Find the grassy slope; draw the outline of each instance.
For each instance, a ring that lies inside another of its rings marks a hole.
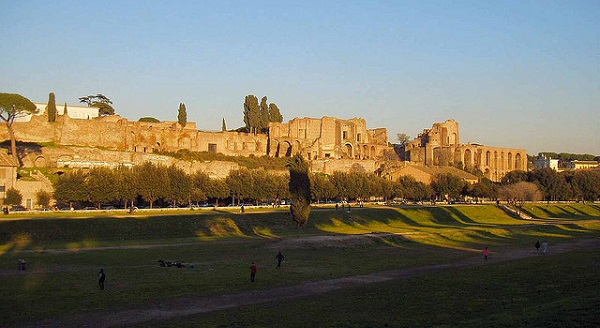
[[[298,236],[286,211],[269,212],[255,211],[244,214],[224,212],[216,213],[144,217],[0,221],[0,239],[4,252],[0,254],[0,269],[10,274],[1,276],[0,296],[13,302],[0,305],[1,324],[22,318],[23,313],[29,313],[33,320],[69,313],[115,309],[189,296],[197,296],[239,292],[251,288],[247,283],[247,266],[254,260],[260,265],[259,281],[253,288],[264,288],[379,271],[393,268],[419,266],[473,256],[484,245],[493,245],[495,249],[532,246],[534,238],[547,238],[551,245],[567,239],[597,237],[600,226],[597,220],[587,220],[550,225],[542,221],[526,222],[512,218],[494,206],[459,206],[449,207],[354,209],[350,212],[330,210],[314,210],[307,226],[301,232],[301,237],[326,234],[339,235],[372,232],[400,232],[409,239],[390,237],[367,243],[331,245],[307,244],[289,244]],[[184,241],[195,241],[194,245],[128,250],[78,251],[81,246],[154,243],[158,241],[176,245]],[[49,247],[70,247],[74,252],[62,254],[26,253],[32,270],[26,274],[15,274],[16,259],[25,255],[12,252],[17,249],[44,248]],[[157,259],[170,259],[197,263],[197,269],[157,268]],[[100,293],[96,288],[96,274],[100,267],[107,269],[109,293]],[[284,276],[273,268],[274,254],[282,248],[288,259]]]

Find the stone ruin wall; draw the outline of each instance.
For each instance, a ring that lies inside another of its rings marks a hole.
[[[331,117],[324,117],[320,119],[312,118],[296,118],[286,123],[270,123],[269,129],[270,133],[268,155],[275,157],[286,157],[300,154],[305,158],[310,160],[331,159],[369,159],[373,160],[384,156],[385,152],[394,149],[388,145],[387,132],[386,128],[367,129],[365,120],[361,118],[355,118],[348,120],[343,120]]]
[[[480,170],[489,179],[498,183],[506,173],[516,170],[527,170],[527,152],[523,149],[517,149],[470,144],[460,144],[459,123],[451,119],[441,123],[434,123],[431,129],[426,129],[404,148],[408,153],[410,162],[428,166],[438,166],[459,165],[468,170]]]
[[[137,153],[151,153],[155,151],[168,151],[175,152],[181,149],[188,149],[192,151],[212,151],[232,156],[262,156],[266,154],[267,147],[267,136],[225,131],[221,132],[207,132],[197,131],[195,123],[188,123],[184,129],[176,122],[161,122],[157,123],[141,122],[132,122],[117,115],[101,117],[88,120],[73,119],[66,116],[58,116],[56,122],[49,123],[46,116],[33,116],[29,122],[17,122],[13,124],[16,138],[20,141],[40,143],[53,143],[58,145],[98,147],[122,151],[129,151]],[[9,139],[7,128],[3,125],[0,129],[0,138]]]

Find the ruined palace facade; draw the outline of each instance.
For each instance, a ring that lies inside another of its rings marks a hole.
[[[59,115],[55,122],[49,123],[46,115],[32,116],[30,122],[15,122],[13,126],[17,140],[25,142],[46,143],[53,143],[61,145],[99,147],[114,150],[144,153],[151,153],[157,151],[170,151],[174,152],[181,149],[187,149],[191,151],[219,153],[231,156],[265,155],[267,150],[267,136],[263,134],[257,135],[246,133],[224,131],[210,132],[197,130],[195,122],[188,122],[184,128],[178,122],[161,122],[155,123],[130,121],[117,115],[103,116],[91,119],[77,119],[64,115]],[[3,124],[0,128],[0,138],[9,139],[7,130]]]
[[[385,152],[394,149],[388,145],[387,128],[367,129],[366,122],[363,118],[356,118],[345,120],[331,117],[315,118],[308,118],[296,118],[286,123],[269,123],[269,138],[268,155],[275,157],[285,157],[300,154],[305,158],[311,160],[334,159],[375,159],[383,157]]]
[[[434,123],[431,129],[426,129],[411,142],[405,146],[405,152],[407,159],[411,162],[428,166],[460,166],[466,170],[479,170],[489,179],[493,181],[500,181],[505,174],[511,171],[519,170],[527,171],[527,152],[523,149],[517,149],[487,146],[473,143],[465,144],[460,143],[459,123],[452,119],[450,119],[442,123]]]
[[[387,145],[387,129],[366,129],[366,120],[359,118],[344,120],[330,117],[294,119],[286,123],[271,123],[269,134],[258,134],[228,131],[199,131],[194,122],[189,122],[183,127],[177,122],[138,122],[130,121],[117,115],[104,116],[88,119],[78,119],[65,115],[58,115],[55,122],[48,122],[47,115],[32,115],[29,121],[15,122],[13,126],[17,141],[42,144],[47,143],[59,145],[81,147],[94,147],[137,154],[144,153],[150,154],[160,151],[175,152],[182,149],[198,152],[218,153],[230,156],[260,156],[287,157],[299,154],[310,160],[329,159],[377,159],[386,150],[393,149]],[[63,163],[85,162],[90,160],[61,157],[61,162],[55,162],[41,155],[33,161],[41,165],[60,167]],[[0,137],[7,141],[10,137],[5,125],[0,125]],[[119,164],[133,165],[136,163],[124,162]]]

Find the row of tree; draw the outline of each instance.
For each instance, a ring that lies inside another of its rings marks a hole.
[[[545,169],[528,172],[510,172],[501,183],[494,183],[486,179],[474,184],[468,184],[458,177],[450,174],[440,174],[429,184],[422,183],[409,176],[404,176],[395,181],[387,180],[371,173],[360,172],[336,173],[329,175],[318,173],[306,174],[308,182],[301,179],[291,168],[304,173],[302,164],[294,159],[289,166],[290,172],[273,173],[263,170],[251,170],[244,168],[232,171],[225,179],[212,179],[204,173],[199,172],[190,175],[175,166],[168,167],[146,163],[132,169],[124,168],[117,169],[95,168],[87,172],[75,170],[67,172],[60,176],[55,186],[54,197],[59,204],[80,205],[91,203],[98,207],[107,203],[119,203],[126,208],[131,204],[148,203],[151,208],[158,202],[162,204],[185,204],[211,201],[216,203],[227,198],[233,204],[272,202],[302,196],[302,192],[295,195],[289,191],[307,190],[310,196],[291,201],[308,203],[335,200],[360,200],[377,199],[382,201],[400,199],[415,201],[432,200],[460,200],[466,197],[507,200],[516,202],[541,200],[597,200],[600,196],[600,171],[578,171],[568,174]]]
[[[543,168],[531,171],[513,171],[504,176],[500,184],[494,183],[487,179],[483,179],[476,184],[468,185],[463,182],[457,177],[449,175],[439,175],[431,185],[435,194],[438,199],[456,199],[466,196],[481,198],[511,200],[517,201],[522,200],[534,201],[543,199],[549,201],[561,201],[572,200],[593,201],[600,198],[600,171],[584,170],[558,172],[549,168]]]
[[[225,179],[211,179],[205,173],[199,172],[190,175],[175,166],[166,167],[149,163],[130,168],[111,169],[105,168],[95,168],[88,171],[72,170],[61,175],[55,185],[54,197],[59,204],[81,204],[91,203],[98,207],[102,204],[117,202],[126,207],[133,203],[147,202],[151,208],[158,202],[162,204],[182,204],[206,202],[218,202],[225,199],[237,204],[244,202],[256,203],[269,202],[290,198],[290,172],[273,173],[263,170],[251,170],[244,168],[232,171]],[[429,199],[433,193],[430,187],[409,177],[404,177],[397,182],[393,182],[369,173],[359,172],[345,173],[337,172],[331,175],[317,174],[308,174],[309,182],[310,201],[317,202],[340,199],[349,200],[377,198],[383,200],[399,197],[414,200]]]
[[[574,160],[585,161],[600,161],[600,156],[589,154],[582,154],[564,153],[546,152],[542,152],[538,155],[543,155],[553,159],[557,159],[561,162],[566,163]],[[535,161],[535,158],[532,158],[532,161]]]
[[[270,122],[282,122],[283,118],[277,105],[273,103],[267,104],[267,98],[265,95],[261,100],[260,105],[256,96],[252,95],[245,96],[244,109],[244,122],[246,131],[250,133],[265,133],[267,130]]]

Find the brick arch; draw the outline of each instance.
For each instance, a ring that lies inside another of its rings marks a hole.
[[[34,161],[34,167],[47,167],[47,161],[45,157],[43,156],[37,156]]]
[[[471,169],[472,164],[472,159],[473,155],[470,149],[466,149],[464,153],[463,160],[463,164],[465,168],[470,169]]]
[[[354,158],[354,149],[351,143],[345,143],[344,146],[344,151],[343,151],[345,155],[349,157],[347,158]]]
[[[522,157],[520,153],[517,153],[515,156],[515,169],[520,171],[524,170],[523,165],[523,161]]]
[[[281,141],[283,142],[278,142],[276,154],[276,157],[291,157],[293,148],[291,143],[288,141]]]

